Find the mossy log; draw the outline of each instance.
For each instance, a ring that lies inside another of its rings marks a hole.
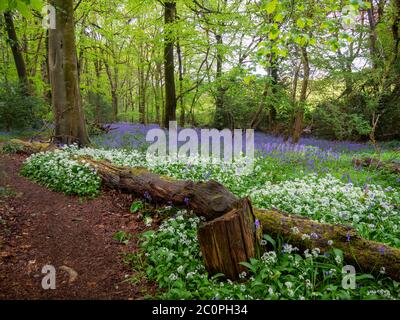
[[[106,161],[97,161],[85,157],[84,161],[96,168],[98,174],[102,179],[103,183],[109,187],[120,190],[127,193],[131,193],[143,198],[147,198],[153,202],[166,203],[172,203],[178,206],[189,206],[198,216],[202,216],[208,221],[212,220],[219,217],[232,210],[238,202],[237,198],[221,184],[215,181],[202,182],[184,181],[174,179],[153,173],[144,168],[129,168],[116,166]]]
[[[360,270],[374,274],[378,274],[385,267],[386,274],[395,280],[400,281],[400,249],[391,247],[374,241],[367,240],[359,236],[354,228],[342,225],[335,225],[319,223],[308,218],[289,214],[275,210],[265,210],[253,208],[254,216],[261,222],[263,232],[275,237],[282,237],[285,241],[302,250],[311,249],[318,247],[323,254],[333,247],[343,250],[345,262],[353,265]],[[146,168],[128,168],[116,166],[106,161],[101,161],[85,158],[84,160],[93,166],[106,185],[113,188],[142,197],[146,196],[149,200],[162,203],[171,203],[175,205],[188,207],[194,211],[197,215],[205,217],[208,222],[223,216],[236,208],[240,203],[239,199],[222,185],[214,181],[203,182],[181,181],[149,172]],[[310,237],[305,239],[304,234]]]
[[[10,144],[20,146],[23,153],[30,154],[46,151],[56,150],[57,148],[56,146],[50,143],[40,142],[34,142],[36,141],[31,142],[25,141],[18,139],[11,139],[9,142]]]
[[[381,160],[369,157],[365,157],[363,158],[355,158],[352,160],[354,165],[357,166],[368,167],[372,167],[378,169],[383,169],[395,174],[400,174],[400,162],[392,160],[393,161],[381,161]]]
[[[342,250],[345,262],[364,272],[378,275],[383,268],[388,276],[395,280],[400,281],[400,249],[391,247],[385,244],[365,239],[358,235],[356,230],[350,226],[341,225],[323,224],[312,220],[308,218],[295,215],[290,215],[281,211],[273,210],[254,209],[255,215],[260,221],[264,232],[272,236],[279,236],[292,245],[302,250],[318,248],[324,253],[328,252],[330,249],[335,248]],[[311,236],[305,239],[303,235]]]
[[[334,247],[343,251],[345,261],[353,265],[360,270],[374,274],[379,274],[381,268],[385,268],[386,274],[396,280],[400,281],[400,249],[390,247],[384,244],[364,239],[358,235],[355,229],[344,225],[336,225],[319,223],[308,218],[289,214],[275,210],[265,210],[254,208],[255,217],[260,221],[263,232],[273,236],[280,236],[287,242],[302,250],[311,249],[318,247],[322,253],[329,251]],[[167,202],[171,201],[175,206],[187,206],[194,211],[197,215],[205,217],[208,222],[223,216],[237,207],[240,200],[222,185],[214,181],[202,182],[185,181],[177,180],[150,172],[143,168],[127,168],[115,166],[105,161],[98,161],[91,159],[84,160],[94,166],[106,185],[130,193],[136,194],[143,197],[145,195],[154,201]]]

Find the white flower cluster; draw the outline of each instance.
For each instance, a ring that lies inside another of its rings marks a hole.
[[[96,174],[96,170],[84,161],[77,161],[73,159],[64,151],[60,151],[58,152],[44,152],[33,154],[25,161],[22,173],[34,180],[47,186],[52,189],[65,192],[69,194],[75,193],[79,195],[91,194],[95,194],[99,188],[100,184],[100,179]]]
[[[262,256],[261,258],[267,265],[271,265],[276,263],[277,261],[277,256],[275,251],[271,251],[269,252],[265,252]]]
[[[378,290],[371,290],[367,292],[367,296],[368,295],[380,296],[383,297],[387,299],[391,299],[392,297],[392,296],[389,290],[384,289],[380,289]]]
[[[363,188],[344,183],[329,174],[324,177],[319,177],[315,174],[311,174],[301,179],[297,179],[274,184],[270,182],[266,182],[262,188],[253,189],[249,193],[255,205],[264,208],[277,208],[295,214],[310,216],[315,220],[331,223],[342,223],[351,224],[362,229],[367,229],[367,230],[379,228],[383,233],[392,234],[396,234],[397,226],[400,222],[400,207],[399,203],[400,195],[397,191],[390,189],[383,190],[381,186],[374,185],[370,185],[367,193]],[[309,239],[309,235],[302,235],[303,240]],[[292,232],[296,234],[297,230],[293,228]]]

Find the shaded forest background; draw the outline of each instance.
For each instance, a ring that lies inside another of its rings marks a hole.
[[[64,7],[62,21],[70,21],[63,30],[51,31],[42,27],[41,1],[2,1],[0,23],[0,129],[6,131],[30,127],[41,128],[44,123],[50,123],[68,109],[58,110],[53,97],[63,91],[51,89],[52,66],[57,60],[56,50],[53,46],[61,32],[75,38],[77,74],[81,105],[90,132],[97,123],[125,122],[156,123],[166,127],[171,120],[177,120],[180,126],[205,126],[221,128],[253,128],[285,136],[295,142],[304,134],[338,140],[400,140],[400,77],[399,44],[400,0],[355,1],[311,0],[304,1],[282,0],[241,1],[233,0],[181,0],[177,1],[119,0],[98,0],[62,1],[56,0],[49,3]]]

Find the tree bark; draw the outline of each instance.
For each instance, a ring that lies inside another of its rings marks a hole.
[[[183,89],[184,71],[183,67],[182,54],[181,47],[179,41],[177,41],[177,51],[179,67],[178,69],[179,71],[179,93],[180,113],[179,124],[182,128],[183,127],[185,126],[185,115],[184,94]]]
[[[12,13],[8,11],[4,12],[6,32],[7,30],[8,39],[12,52],[19,80],[22,87],[27,95],[29,91],[28,86],[28,79],[25,61],[22,54],[22,50],[19,43],[14,24],[13,20]]]
[[[101,100],[100,89],[101,81],[100,83],[101,71],[101,59],[95,58],[94,63],[97,84],[96,82],[95,104],[95,120],[97,124],[101,124]]]
[[[113,117],[113,121],[116,122],[118,118],[118,92],[117,94],[118,86],[118,68],[115,64],[114,69],[114,75],[112,74],[111,69],[107,61],[105,60],[104,59],[104,63],[109,81],[111,90],[112,105]]]
[[[215,37],[217,42],[216,69],[216,80],[217,84],[216,101],[216,108],[214,122],[214,126],[219,129],[223,128],[225,124],[224,105],[224,97],[225,91],[222,84],[222,75],[223,59],[222,50],[223,40],[221,35],[217,34]]]
[[[78,75],[77,59],[75,39],[73,11],[73,0],[51,0],[50,4],[56,8],[56,29],[49,29],[49,68],[50,80],[52,91],[52,105],[54,113],[55,123],[55,132],[54,141],[59,143],[66,144],[78,143],[80,145],[85,145],[89,143],[89,138],[86,130],[86,126],[82,106]]]
[[[201,224],[198,229],[198,240],[207,271],[211,275],[222,273],[229,278],[234,280],[238,279],[238,275],[247,268],[239,263],[248,261],[252,258],[256,258],[259,251],[258,242],[257,229],[255,223],[255,217],[249,200],[245,199],[236,208],[224,215],[212,221]]]
[[[369,37],[370,41],[369,50],[370,48],[370,55],[372,63],[373,69],[376,69],[378,65],[378,54],[376,45],[377,41],[376,23],[374,13],[374,2],[371,0],[369,0],[370,6],[370,7],[367,11],[369,25],[370,33]]]
[[[308,55],[306,46],[301,48],[303,68],[303,78],[300,96],[298,109],[295,117],[295,121],[292,138],[292,143],[297,143],[300,139],[303,128],[304,109],[304,105],[306,101],[307,97],[308,84],[310,75],[310,69]]]
[[[174,32],[170,29],[175,20],[176,12],[176,2],[165,2],[164,5],[165,30],[164,31],[165,36],[164,41],[164,51],[165,87],[166,109],[165,107],[164,126],[165,128],[169,128],[169,121],[176,121],[176,96],[174,68]]]

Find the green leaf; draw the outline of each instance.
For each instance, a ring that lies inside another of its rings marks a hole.
[[[253,267],[250,263],[246,262],[241,262],[238,264],[240,264],[246,267],[251,270]]]
[[[244,77],[243,81],[245,85],[249,85],[250,84],[252,80],[252,76],[248,76]]]
[[[42,11],[41,10],[44,5],[43,1],[41,0],[30,0],[30,4],[32,8],[33,9],[38,11]]]
[[[277,22],[281,22],[285,19],[284,18],[283,14],[279,13],[275,15],[274,20]]]
[[[277,39],[280,33],[280,31],[278,30],[272,30],[269,34],[269,39],[271,40],[273,40]]]
[[[273,239],[267,234],[265,234],[264,237],[264,239],[270,243],[275,247],[276,245],[276,241]]]
[[[29,8],[25,2],[19,1],[18,1],[16,6],[17,8],[17,9],[21,15],[27,18],[30,16],[30,12]]]
[[[268,14],[271,14],[276,11],[277,6],[278,2],[278,0],[273,0],[269,1],[266,5],[266,8],[265,8]]]
[[[8,10],[8,0],[0,0],[0,11],[6,11],[7,8]]]
[[[369,274],[361,274],[363,275],[356,276],[356,280],[371,279],[372,279],[372,280],[376,278],[373,275]]]
[[[130,208],[130,212],[132,213],[136,213],[138,211],[143,208],[143,203],[140,201],[135,201],[137,202],[133,202]]]
[[[305,23],[304,19],[300,18],[296,21],[297,26],[300,28],[304,28],[306,25],[306,21]]]

